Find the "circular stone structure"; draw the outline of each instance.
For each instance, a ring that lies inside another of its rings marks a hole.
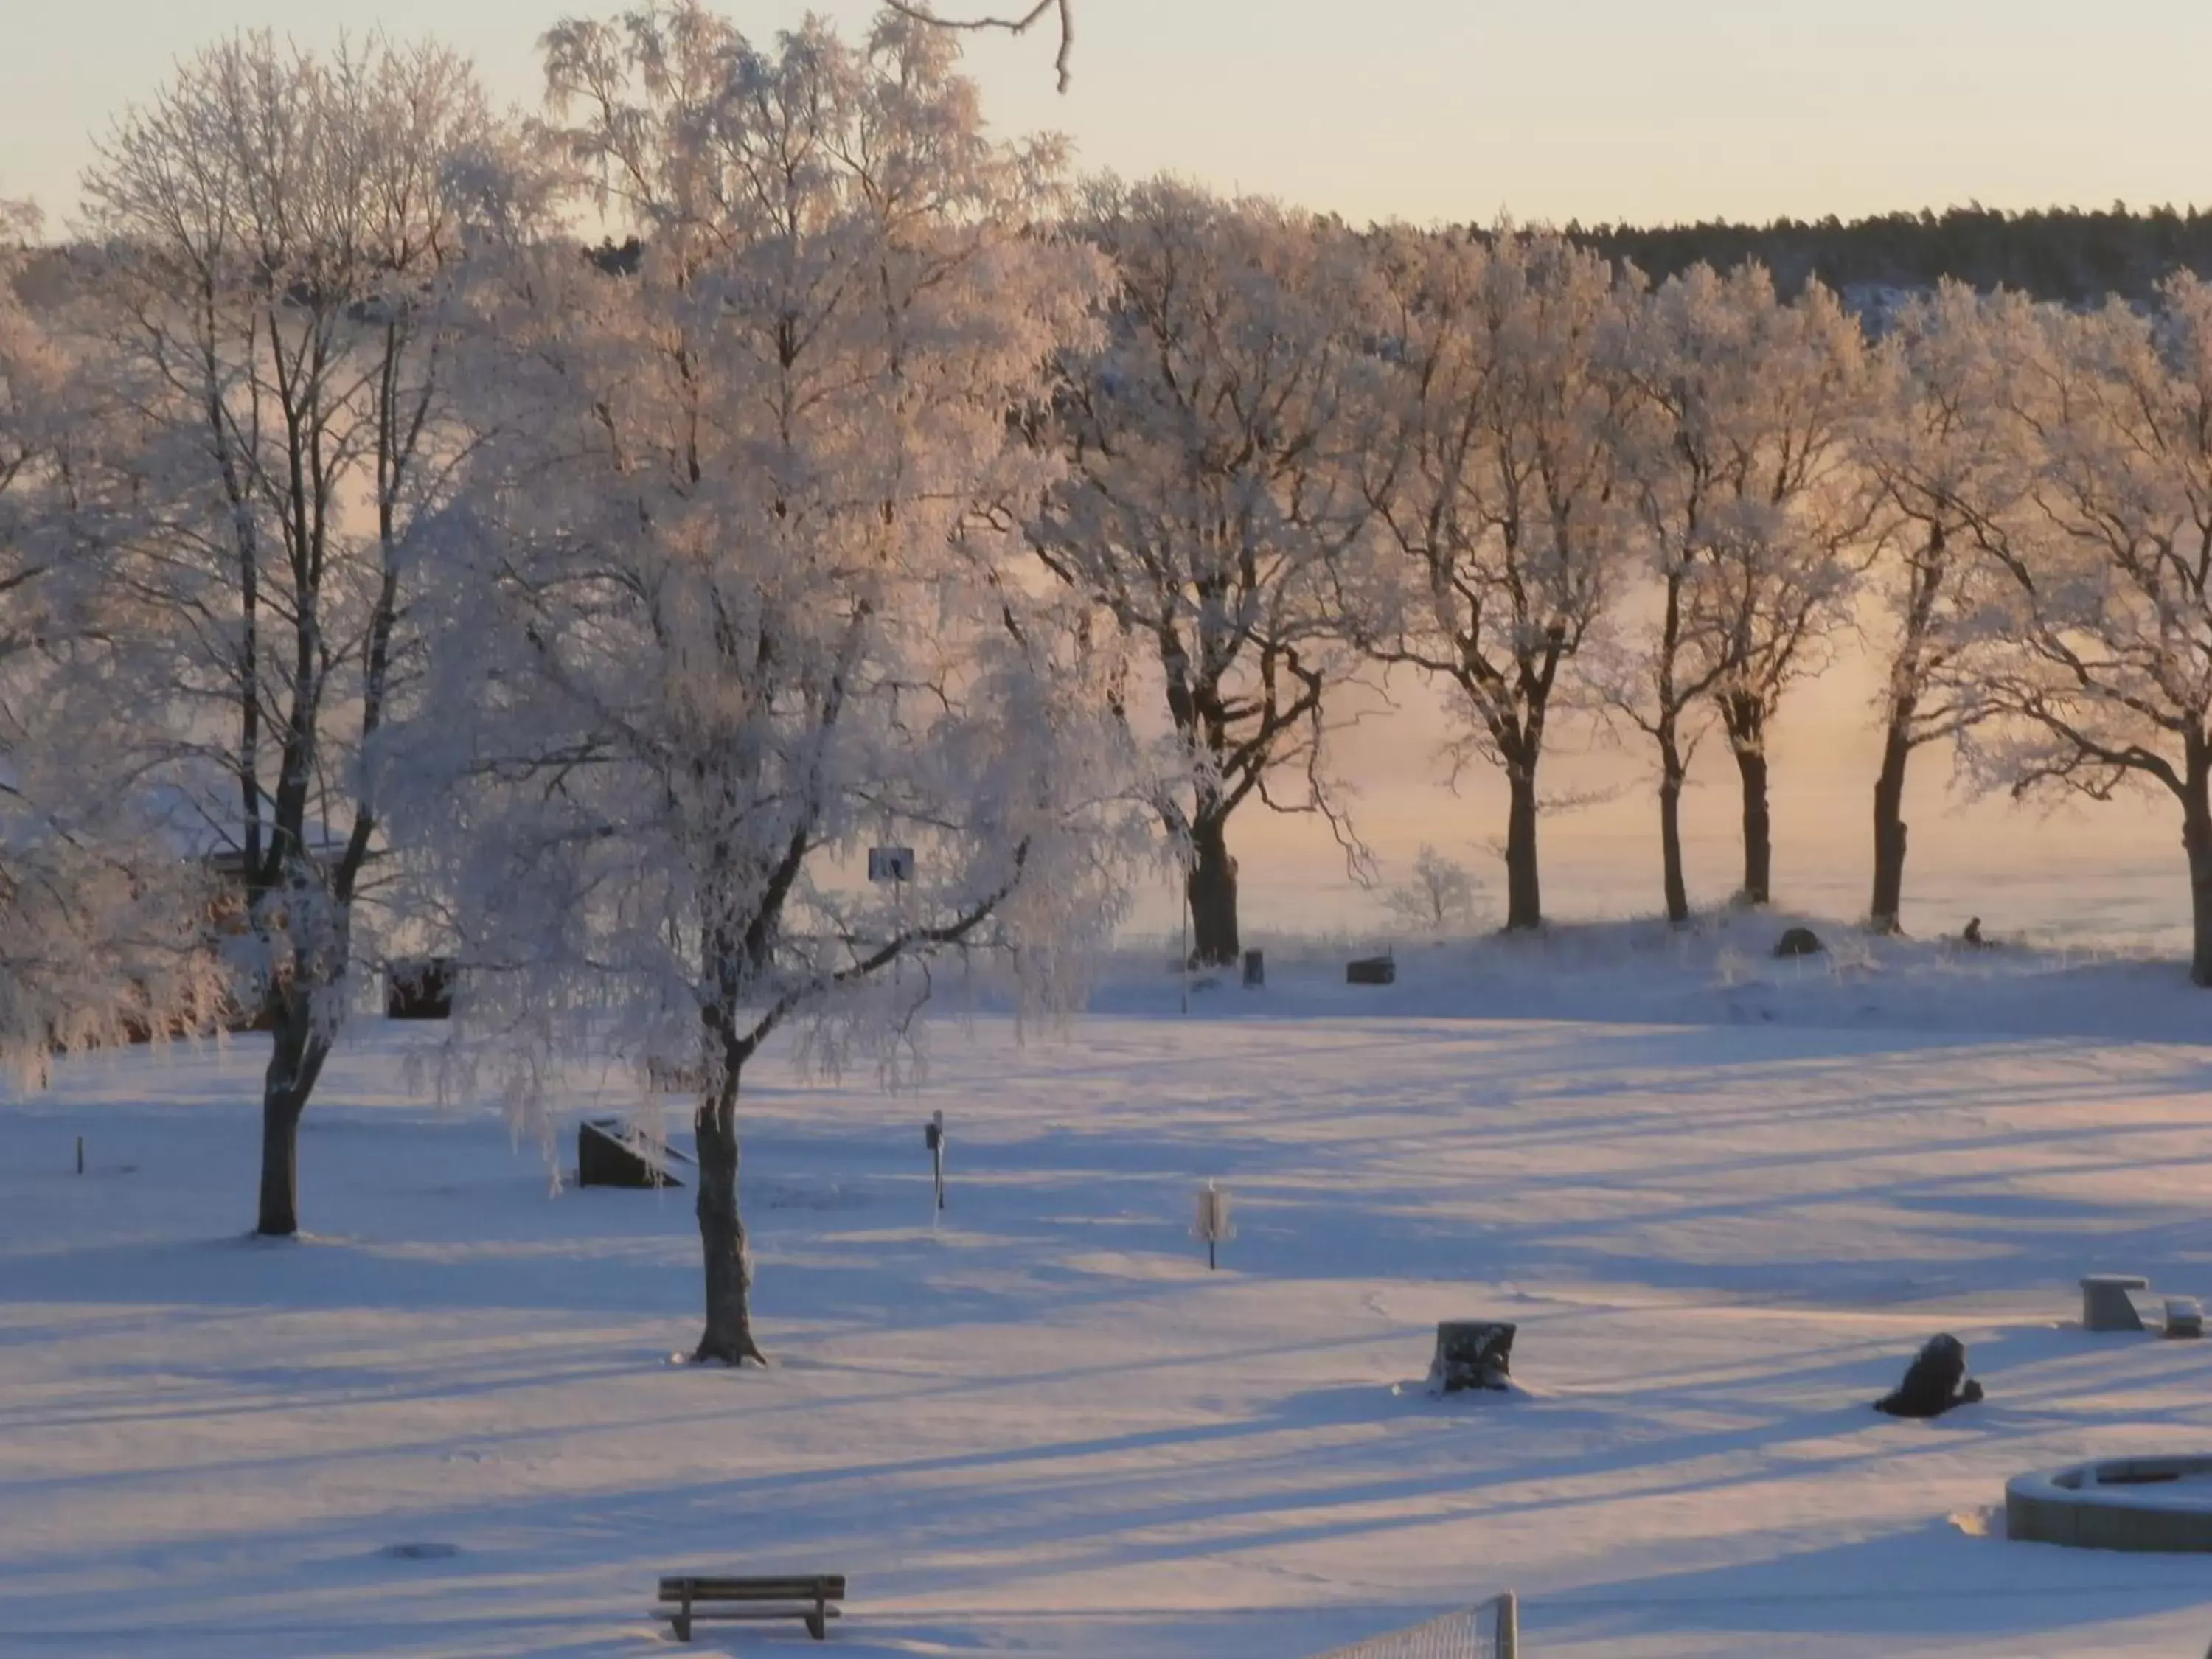
[[[2087,1548],[2159,1553],[2212,1553],[2212,1455],[2104,1461],[2016,1477],[2007,1485],[2007,1537]]]

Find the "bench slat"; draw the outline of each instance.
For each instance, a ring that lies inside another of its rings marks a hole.
[[[659,1581],[659,1594],[665,1599],[681,1599],[687,1589],[693,1599],[772,1600],[793,1599],[844,1598],[846,1581],[842,1576],[822,1575],[805,1577],[746,1578],[683,1576],[665,1577]]]
[[[696,1604],[689,1617],[693,1621],[749,1621],[767,1622],[788,1621],[802,1619],[811,1622],[816,1615],[811,1606],[802,1612],[781,1612],[762,1608],[741,1607],[720,1609]],[[680,1612],[666,1611],[658,1613],[657,1617],[679,1622],[684,1617]],[[834,1619],[842,1616],[840,1608],[830,1607],[823,1611],[823,1618]]]

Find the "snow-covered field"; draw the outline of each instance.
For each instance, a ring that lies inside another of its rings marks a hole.
[[[919,1094],[799,1079],[779,1057],[750,1094],[745,1181],[772,1372],[712,1373],[666,1362],[696,1334],[696,1247],[685,1194],[562,1190],[489,1107],[411,1093],[403,1059],[441,1034],[363,1021],[335,1059],[303,1133],[307,1243],[247,1243],[259,1045],[71,1061],[54,1090],[0,1106],[0,1652],[238,1656],[651,1653],[653,1579],[672,1569],[845,1571],[853,1588],[834,1653],[1294,1657],[1511,1585],[1530,1656],[2198,1655],[2212,1638],[2212,1559],[2106,1557],[1986,1535],[2009,1474],[2097,1454],[2212,1449],[2212,1346],[2069,1329],[2081,1272],[2131,1268],[2165,1291],[2212,1294],[2212,1005],[2165,966],[1897,946],[1807,965],[1758,956],[1775,922],[1681,944],[1632,929],[1406,954],[1396,988],[1351,993],[1330,963],[1272,963],[1269,990],[1200,989],[1185,1017],[1171,976],[1124,980],[1066,1036],[1028,1038],[991,1015],[939,1028]],[[1437,1318],[1512,1317],[1526,1398],[1431,1401],[1418,1388]],[[1924,1337],[1948,1328],[1966,1340],[1990,1401],[1927,1425],[1869,1412]],[[1212,1176],[1232,1190],[1241,1232],[1212,1274],[1188,1231],[1194,1184]],[[951,1126],[951,1209],[933,1228],[920,1123],[939,1108]],[[705,1626],[702,1651],[808,1651],[799,1627]],[[457,1546],[447,1559],[394,1558],[409,1542]]]

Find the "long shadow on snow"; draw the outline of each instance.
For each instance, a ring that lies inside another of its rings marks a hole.
[[[1769,1632],[1778,1638],[1849,1635],[1909,1638],[2062,1632],[2073,1626],[2185,1609],[2212,1599],[2212,1561],[2202,1557],[2133,1556],[1968,1536],[1944,1520],[1851,1543],[1810,1549],[1754,1562],[1613,1581],[1524,1599],[1522,1629],[1539,1652],[1544,1641],[1589,1633],[1591,1626],[1633,1631]]]

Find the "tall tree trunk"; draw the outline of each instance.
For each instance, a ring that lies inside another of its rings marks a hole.
[[[1505,856],[1508,886],[1508,905],[1505,926],[1509,931],[1534,930],[1542,926],[1538,847],[1538,803],[1534,765],[1509,764],[1508,771],[1510,796]]]
[[[1741,792],[1741,821],[1744,872],[1741,894],[1747,902],[1763,906],[1771,903],[1771,832],[1765,725],[1766,710],[1755,696],[1738,694],[1722,697],[1723,725],[1739,768]]]
[[[1771,836],[1768,793],[1768,766],[1763,750],[1739,749],[1735,751],[1741,781],[1744,868],[1742,892],[1747,902],[1761,906],[1771,903]]]
[[[696,1215],[704,1258],[705,1327],[693,1357],[695,1363],[717,1362],[735,1367],[749,1360],[766,1366],[769,1361],[752,1334],[750,1301],[752,1265],[738,1196],[740,1151],[735,1114],[743,1060],[725,1060],[710,1093],[703,1096],[695,1115],[697,1165]],[[736,1053],[738,1044],[724,1042],[725,1054]]]
[[[1901,816],[1906,770],[1914,744],[1913,731],[1919,700],[1937,652],[1931,643],[1936,605],[1944,590],[1949,568],[1946,528],[1941,521],[1929,525],[1924,551],[1911,565],[1904,632],[1890,668],[1890,685],[1883,758],[1874,793],[1874,875],[1869,922],[1879,933],[1900,931],[1903,872],[1907,853],[1907,827]]]
[[[2212,748],[2202,736],[2193,733],[2188,738],[2185,780],[2184,842],[2188,859],[2191,892],[2193,927],[2191,981],[2199,987],[2212,988],[2212,791],[2208,791],[2208,778],[2212,778]]]
[[[1871,927],[1881,933],[1897,933],[1900,928],[1902,880],[1907,850],[1907,826],[1900,815],[1907,767],[1912,748],[1910,733],[1914,699],[1901,696],[1893,700],[1881,766],[1874,790],[1874,871],[1869,915]]]
[[[312,993],[289,987],[273,1000],[277,1012],[271,1057],[264,1074],[262,1159],[256,1232],[265,1237],[294,1237],[299,1230],[297,1139],[300,1121],[330,1048],[330,1036],[317,1026]]]
[[[1680,820],[1680,804],[1686,777],[1686,767],[1674,720],[1670,716],[1662,720],[1658,739],[1662,765],[1659,793],[1664,894],[1667,915],[1671,924],[1680,926],[1689,920]]]
[[[1206,813],[1194,819],[1191,830],[1194,861],[1186,883],[1194,931],[1193,966],[1228,966],[1238,961],[1241,953],[1237,908],[1237,866],[1226,845],[1226,814]]]

